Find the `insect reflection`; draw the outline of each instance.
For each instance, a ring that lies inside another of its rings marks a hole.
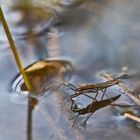
[[[90,104],[88,105],[84,108],[80,108],[76,107],[72,110],[74,113],[78,113],[78,115],[76,117],[72,126],[74,126],[77,119],[78,119],[79,115],[82,115],[89,114],[84,122],[84,124],[85,126],[87,122],[90,117],[93,113],[99,109],[100,109],[109,105],[118,99],[121,95],[117,95],[117,96],[107,99],[99,101],[94,101]]]

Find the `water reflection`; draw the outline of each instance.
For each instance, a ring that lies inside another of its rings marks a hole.
[[[56,24],[60,21],[62,16],[75,6],[81,5],[82,2],[83,4],[83,0],[75,0],[69,1],[61,0],[55,1],[57,0],[48,0],[34,1],[30,0],[28,1],[20,0],[15,0],[14,5],[12,2],[8,2],[12,5],[10,5],[8,11],[6,7],[5,9],[7,14],[7,19],[8,23],[10,23],[12,34],[15,35],[16,38],[21,39],[30,38],[33,36],[40,35],[38,36],[42,35],[47,32],[52,25]],[[5,3],[1,1],[2,5],[5,5]]]
[[[22,62],[25,67],[41,59],[45,59],[49,57],[69,57],[74,63],[75,70],[70,81],[73,83],[90,83],[99,82],[103,81],[96,76],[96,73],[107,68],[113,70],[110,72],[114,73],[114,71],[119,73],[124,66],[128,68],[128,72],[139,71],[139,51],[140,53],[139,44],[140,44],[139,39],[140,35],[139,31],[139,10],[140,4],[139,0],[125,0],[123,1],[119,0],[115,1],[107,0],[90,0],[86,1],[78,0],[76,1],[72,0],[48,1],[43,0],[34,2],[34,6],[31,5],[32,12],[28,13],[25,7],[16,6],[9,10],[9,6],[4,10],[18,49]],[[44,111],[34,110],[33,123],[33,140],[44,140],[44,136],[47,139],[84,139],[110,140],[118,138],[118,140],[125,139],[139,139],[139,125],[125,118],[121,115],[118,115],[118,109],[110,107],[107,107],[95,113],[88,122],[87,129],[85,130],[79,126],[74,129],[70,127],[73,122],[68,119],[75,116],[69,109],[69,102],[67,102],[68,98],[72,93],[67,90],[62,89],[58,91],[49,92],[50,96],[46,93],[41,99],[38,105]],[[18,106],[15,102],[10,102],[9,95],[7,91],[8,82],[17,72],[13,57],[8,49],[3,49],[4,47],[8,47],[7,41],[0,26],[0,54],[0,62],[1,66],[0,71],[1,96],[0,100],[1,112],[0,121],[1,125],[0,127],[1,133],[0,138],[7,140],[21,140],[25,138],[26,131],[25,125],[26,119],[25,117],[27,105],[27,98],[24,99],[24,103],[20,104],[22,99],[19,97],[14,97],[18,104]],[[123,82],[131,87],[135,86],[135,79],[131,80],[129,78]],[[124,94],[119,101],[123,102],[132,103]],[[139,115],[139,109],[131,108],[134,114]],[[52,49],[51,46],[54,46],[58,53],[52,53]],[[115,87],[110,90],[113,95],[116,95]],[[56,71],[51,73],[54,77],[59,73]],[[50,33],[54,32],[54,28],[56,33],[54,36]],[[4,3],[8,3],[9,1],[3,1]],[[138,82],[140,78],[136,76]],[[117,118],[109,119],[113,116]],[[11,7],[11,3],[7,4]],[[79,121],[83,120],[79,117]],[[47,5],[50,7],[46,9]],[[54,2],[60,2],[58,4]]]
[[[38,102],[37,99],[33,98],[29,96],[28,99],[28,105],[27,118],[27,139],[25,140],[32,140],[32,126],[33,120],[32,122],[33,118],[32,120],[33,111]]]

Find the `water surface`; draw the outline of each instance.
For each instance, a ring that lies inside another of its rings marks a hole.
[[[104,71],[110,71],[113,73],[120,73],[125,70],[129,73],[139,72],[139,55],[140,51],[139,46],[140,42],[139,38],[140,36],[139,23],[140,25],[139,14],[140,4],[139,0],[112,0],[89,0],[86,2],[80,2],[77,4],[71,4],[75,1],[62,1],[58,4],[50,4],[48,10],[45,8],[48,6],[45,1],[41,1],[39,5],[34,2],[33,8],[30,14],[26,13],[26,9],[13,10],[7,11],[12,4],[8,3],[8,8],[6,3],[2,1],[7,20],[15,41],[20,57],[24,66],[25,67],[41,59],[52,59],[68,60],[73,66],[71,77],[68,81],[78,86],[80,84],[103,82],[103,78],[99,77],[99,72]],[[71,127],[74,120],[70,118],[77,116],[70,109],[69,95],[70,95],[74,92],[63,87],[56,90],[48,91],[39,98],[39,103],[33,111],[32,114],[32,140],[39,140],[49,139],[58,140],[70,140],[68,139],[83,140],[87,139],[90,140],[126,140],[128,139],[139,140],[140,134],[140,125],[130,120],[125,118],[121,115],[122,109],[116,107],[108,106],[94,113],[87,123],[86,129],[85,130],[81,124],[87,116],[80,116],[74,128]],[[0,140],[25,140],[27,135],[27,98],[22,97],[13,92],[9,91],[9,84],[18,72],[14,59],[2,27],[0,25],[0,86],[0,114]],[[122,94],[121,98],[117,102],[121,103],[136,104],[125,95],[115,86],[108,89],[108,94],[111,96]],[[130,86],[131,89],[139,80],[139,75],[137,78],[124,80],[125,84]],[[140,111],[139,107],[130,107],[129,109],[136,115],[140,116]],[[37,7],[40,12],[35,12]],[[22,16],[25,12],[27,16]],[[82,103],[82,99],[78,102]],[[47,17],[46,12],[49,13]]]

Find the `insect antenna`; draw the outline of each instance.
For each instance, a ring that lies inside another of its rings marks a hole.
[[[65,81],[64,86],[65,86],[71,89],[72,90],[76,91],[77,89],[73,84],[66,82]]]

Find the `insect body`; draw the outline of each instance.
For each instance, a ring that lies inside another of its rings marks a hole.
[[[89,92],[94,92],[106,90],[107,88],[117,84],[120,82],[118,80],[114,79],[115,80],[111,80],[106,82],[94,84],[85,85],[81,86],[78,88],[73,89],[75,92],[76,93],[71,96],[73,98],[81,94],[83,94]]]

